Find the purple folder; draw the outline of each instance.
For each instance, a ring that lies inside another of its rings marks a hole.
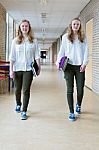
[[[59,65],[59,69],[63,69],[61,70],[65,71],[69,58],[66,57],[68,56],[63,56],[60,61]]]

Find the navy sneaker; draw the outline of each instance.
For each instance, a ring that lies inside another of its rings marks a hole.
[[[69,116],[68,120],[69,119],[71,121],[75,121],[76,118],[74,113],[70,113]]]
[[[20,105],[16,105],[16,107],[15,111],[18,113],[22,112],[21,111],[21,106]]]
[[[80,107],[77,103],[76,106],[76,112],[79,114],[81,114],[81,105]]]
[[[24,112],[21,112],[21,120],[26,120],[27,118],[26,112],[22,111]]]

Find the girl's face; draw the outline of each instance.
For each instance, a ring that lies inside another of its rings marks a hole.
[[[81,24],[79,20],[73,20],[72,23],[72,29],[75,33],[76,32],[79,30]]]
[[[29,26],[28,22],[22,22],[20,26],[21,32],[25,35],[27,35],[29,30]]]

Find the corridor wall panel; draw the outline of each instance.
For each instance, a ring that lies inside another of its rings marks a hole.
[[[0,2],[0,59],[4,59],[5,61],[6,57],[6,53],[5,55],[6,51],[6,10],[5,9],[1,4]]]
[[[86,24],[89,20],[93,19],[93,32],[92,43],[93,41],[92,46],[93,44],[92,49],[92,89],[95,93],[99,94],[99,0],[91,0],[89,4],[82,10],[79,16],[81,19],[82,20],[85,31],[86,31]]]

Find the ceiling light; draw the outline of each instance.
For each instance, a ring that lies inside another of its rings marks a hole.
[[[45,23],[46,21],[46,13],[41,13],[42,22]]]
[[[41,13],[41,17],[44,18],[46,18],[46,13]]]
[[[40,0],[40,2],[42,5],[46,5],[47,4],[47,0]]]
[[[45,28],[42,28],[42,32],[44,33],[45,32]]]

